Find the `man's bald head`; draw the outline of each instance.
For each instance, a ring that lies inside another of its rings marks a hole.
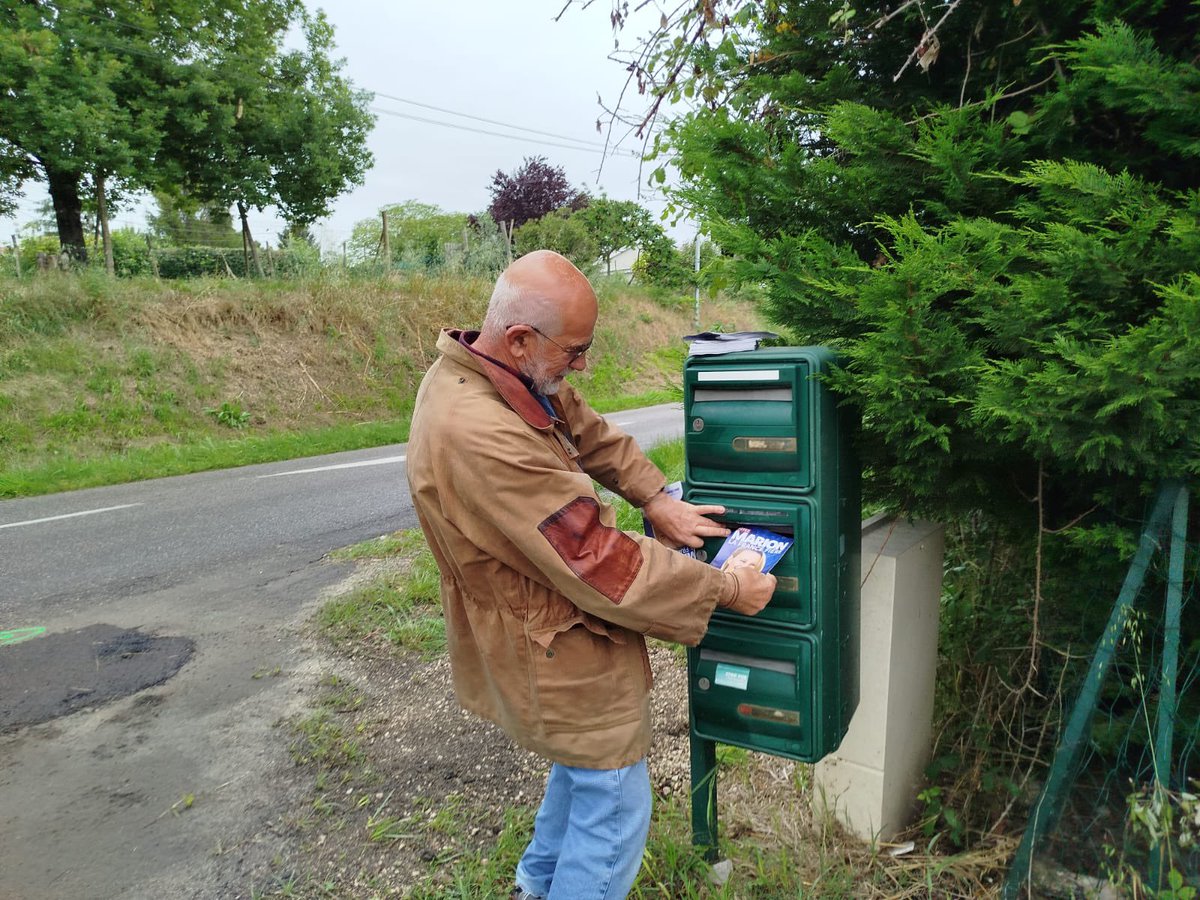
[[[586,352],[592,341],[598,312],[597,298],[587,278],[566,258],[550,250],[539,250],[523,256],[509,265],[497,280],[476,347],[480,351],[528,376],[538,392],[547,395],[555,393],[570,370],[581,371],[586,367]]]
[[[575,330],[582,325],[590,333],[597,314],[596,296],[586,276],[565,257],[551,250],[538,250],[522,256],[509,265],[497,280],[482,328],[482,337],[489,341],[499,340],[507,328],[515,324],[529,324],[551,335]]]

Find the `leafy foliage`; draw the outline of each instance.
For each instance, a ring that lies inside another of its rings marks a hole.
[[[888,506],[944,516],[982,507],[1024,522],[1041,476],[1053,485],[1046,521],[1061,525],[1095,506],[1136,519],[1148,483],[1200,471],[1198,353],[1197,238],[1200,219],[1200,71],[1195,64],[1196,7],[1184,2],[1123,3],[1090,2],[1001,4],[922,11],[920,4],[769,1],[689,4],[642,48],[637,68],[655,96],[695,103],[655,141],[655,149],[678,166],[684,178],[674,199],[696,211],[729,256],[726,273],[736,281],[766,285],[768,314],[800,340],[835,344],[848,361],[832,383],[861,413],[870,494]]]
[[[723,277],[764,290],[766,313],[794,342],[831,344],[846,358],[830,383],[860,415],[867,502],[947,522],[951,552],[942,605],[935,765],[925,799],[928,831],[962,845],[1000,834],[1053,745],[1065,694],[1078,676],[1078,641],[1091,642],[1116,591],[1147,497],[1159,480],[1200,473],[1200,245],[1200,115],[1196,4],[1179,0],[953,3],[858,2],[847,0],[710,0],[682,4],[631,55],[632,76],[651,98],[643,126],[667,99],[692,108],[656,134],[651,149],[683,176],[672,198],[698,216],[722,250]],[[1195,641],[1195,624],[1184,621],[1184,647]]]
[[[370,160],[364,140],[371,123],[364,94],[354,91],[331,58],[332,31],[322,14],[309,15],[298,0],[173,0],[149,5],[138,1],[59,0],[55,4],[31,3],[6,4],[0,12],[0,82],[22,88],[0,94],[0,201],[28,179],[46,180],[54,204],[60,240],[78,256],[86,255],[80,213],[91,182],[105,181],[112,201],[118,201],[122,189],[168,189],[228,209],[234,202],[257,208],[275,203],[289,221],[307,223],[324,214],[330,199],[358,179]],[[304,50],[283,51],[283,37],[295,25],[303,34]]]
[[[380,211],[387,214],[389,241],[393,260],[406,267],[425,268],[437,268],[445,262],[444,244],[462,242],[464,229],[468,228],[468,218],[465,214],[445,212],[436,205],[410,200],[385,207]],[[382,242],[382,219],[380,215],[356,222],[348,245],[351,256],[359,262],[378,258]]]
[[[192,72],[188,81],[170,86],[166,98],[172,111],[163,141],[176,165],[178,182],[192,196],[203,201],[261,209],[275,204],[287,221],[306,225],[329,213],[329,201],[351,185],[359,184],[372,159],[365,140],[374,119],[366,110],[370,95],[354,89],[341,73],[342,62],[332,62],[333,32],[323,13],[310,14],[289,0],[282,28],[269,19],[256,23],[251,53],[239,52]],[[281,43],[287,25],[299,25],[306,49],[282,52]]]
[[[496,223],[508,223],[514,231],[526,223],[563,207],[576,211],[588,203],[587,195],[572,188],[562,167],[551,166],[542,156],[526,157],[521,167],[510,176],[502,171],[497,171],[489,188],[492,198],[487,212]]]
[[[611,272],[611,260],[614,254],[623,249],[635,248],[644,253],[660,248],[669,248],[671,244],[662,227],[655,222],[648,211],[633,201],[618,201],[601,197],[591,199],[586,207],[575,214],[595,243],[599,258],[604,261],[607,273]]]
[[[598,256],[598,248],[593,236],[580,218],[580,213],[572,214],[568,208],[562,208],[530,221],[518,229],[514,235],[515,255],[522,255],[538,249],[550,249],[566,257],[582,270],[587,271],[593,269]]]
[[[242,236],[234,228],[229,208],[214,204],[205,205],[181,194],[159,191],[154,196],[159,211],[148,216],[148,223],[155,238],[161,243],[178,247],[198,245],[214,247],[242,247]]]

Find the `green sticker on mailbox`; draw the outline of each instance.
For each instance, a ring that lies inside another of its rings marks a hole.
[[[747,690],[750,669],[746,667],[731,665],[723,663],[718,663],[715,675],[715,685],[728,687],[740,690]]]

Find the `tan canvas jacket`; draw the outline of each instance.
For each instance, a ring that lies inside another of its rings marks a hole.
[[[552,418],[514,373],[465,347],[476,334],[446,330],[437,341],[441,356],[427,372],[416,398],[406,466],[413,502],[441,573],[441,592],[456,694],[463,707],[496,722],[519,744],[562,765],[610,769],[633,764],[648,752],[651,737],[648,696],[652,678],[643,634],[688,644],[700,641],[716,602],[730,602],[737,588],[732,577],[638,534],[616,530],[614,510],[597,495],[592,479],[639,507],[663,488],[664,478],[629,436],[594,412],[567,383],[551,401],[558,417]]]

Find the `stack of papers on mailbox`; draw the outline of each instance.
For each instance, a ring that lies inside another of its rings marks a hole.
[[[684,336],[683,339],[689,343],[689,355],[712,355],[757,349],[760,341],[765,339],[778,338],[780,335],[767,331],[729,332],[728,333],[706,332]]]

